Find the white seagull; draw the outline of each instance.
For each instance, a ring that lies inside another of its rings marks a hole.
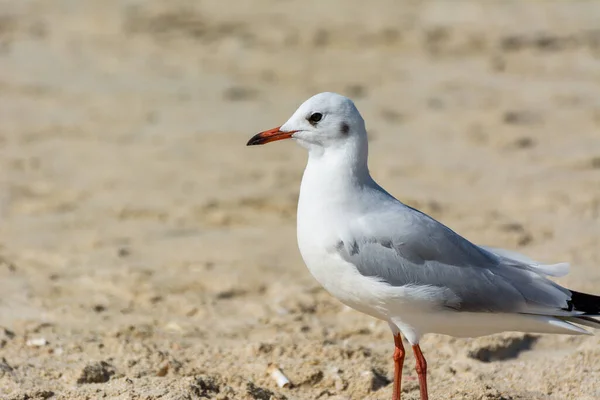
[[[401,374],[405,354],[401,334],[408,340],[414,350],[422,400],[428,399],[426,377],[427,364],[419,346],[420,339],[426,332],[462,337],[473,337],[508,331],[572,334],[590,334],[576,324],[600,328],[600,297],[569,290],[549,280],[546,276],[564,276],[568,271],[568,264],[543,265],[515,252],[475,245],[433,218],[400,202],[376,183],[370,175],[367,164],[368,144],[364,120],[351,100],[335,93],[320,93],[305,101],[284,125],[253,136],[247,145],[259,145],[291,137],[309,151],[308,162],[302,178],[297,217],[297,240],[303,260],[314,277],[328,292],[350,307],[387,322],[392,330],[395,344],[393,400],[400,400]]]

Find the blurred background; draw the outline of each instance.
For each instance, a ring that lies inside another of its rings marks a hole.
[[[393,340],[386,324],[348,309],[324,292],[304,267],[295,242],[295,209],[306,152],[289,142],[247,149],[245,143],[256,132],[282,124],[308,96],[332,90],[354,98],[367,123],[371,146],[370,168],[376,180],[400,199],[434,216],[477,243],[509,248],[546,262],[571,261],[572,273],[559,282],[581,291],[600,292],[600,2],[453,1],[449,2],[247,0],[243,1],[5,0],[0,2],[0,397],[4,399],[80,398],[197,399],[389,399],[391,394]],[[431,397],[437,399],[600,399],[600,338],[507,334],[473,340],[431,336],[421,343],[429,362]],[[406,361],[403,399],[419,398],[412,357]],[[264,370],[275,362],[295,385],[281,390]]]

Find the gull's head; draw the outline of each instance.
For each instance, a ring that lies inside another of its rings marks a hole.
[[[260,133],[251,138],[247,145],[259,145],[279,140],[292,138],[310,150],[324,150],[332,148],[341,148],[348,145],[357,146],[366,145],[366,134],[364,121],[354,104],[349,98],[335,93],[325,92],[316,95],[305,101],[283,125]]]

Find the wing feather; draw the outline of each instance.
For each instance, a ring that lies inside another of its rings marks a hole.
[[[336,249],[345,260],[353,264],[362,275],[376,277],[393,286],[416,285],[435,286],[450,290],[454,296],[448,296],[448,301],[439,306],[470,312],[514,312],[552,315],[563,312],[571,295],[570,291],[547,279],[543,274],[552,275],[554,270],[521,256],[508,251],[480,247],[470,242],[427,215],[399,203],[404,209],[380,213],[374,212],[365,214],[356,221],[351,221],[349,233],[345,234]]]

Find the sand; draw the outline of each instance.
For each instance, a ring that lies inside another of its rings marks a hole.
[[[248,149],[244,143],[256,132],[282,124],[309,95],[328,90],[352,96],[366,119],[370,135],[372,175],[396,197],[433,215],[476,243],[510,248],[545,262],[571,261],[572,273],[557,281],[577,290],[600,293],[600,2],[508,2],[286,1],[133,1],[3,0],[0,9],[0,399],[390,399],[393,341],[386,324],[348,309],[326,293],[305,269],[295,242],[295,209],[306,152],[289,141]],[[429,365],[431,399],[600,399],[600,337],[507,334],[475,339],[460,339],[431,335],[421,342]],[[419,399],[412,354],[405,363],[403,399]],[[280,389],[265,370],[274,362],[294,385]]]

